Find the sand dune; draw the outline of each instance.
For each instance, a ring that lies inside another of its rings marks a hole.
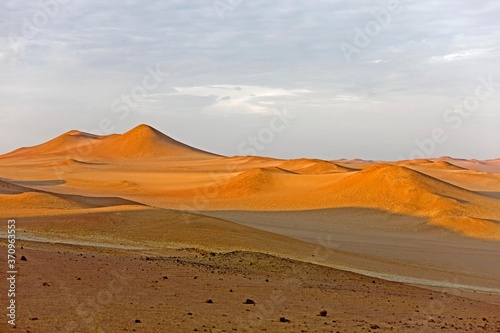
[[[256,168],[245,171],[233,177],[219,186],[219,192],[221,196],[229,196],[252,195],[264,192],[271,192],[286,186],[287,176],[295,174],[294,173],[277,167],[271,167],[267,168]]]
[[[448,156],[444,156],[434,160],[448,162],[454,165],[467,169],[479,171],[483,172],[487,172],[500,173],[500,159],[494,159],[481,161],[472,159],[472,160],[453,158]]]
[[[63,156],[68,155],[77,156],[82,155],[86,155],[89,148],[102,142],[103,140],[108,139],[113,136],[100,136],[74,130],[72,130],[57,137],[45,143],[31,147],[24,147],[7,154],[0,156],[0,158],[27,157],[31,158],[35,156],[38,156],[54,154],[59,154]]]
[[[86,161],[82,161],[75,159],[70,158],[65,160],[52,163],[48,164],[48,166],[66,166],[70,167],[85,166],[96,166],[101,165],[104,163]]]
[[[386,164],[375,164],[328,187],[336,197],[340,197],[344,200],[352,200],[367,204],[374,203],[385,208],[398,209],[404,206],[406,210],[418,211],[423,208],[434,210],[454,209],[458,205],[478,195],[416,171],[403,167]]]
[[[48,192],[63,193],[65,197],[59,199],[84,204],[97,205],[105,199],[82,201],[83,197],[120,197],[147,205],[173,209],[189,206],[194,210],[300,210],[345,207],[373,208],[395,213],[408,214],[428,218],[430,222],[474,237],[495,238],[499,213],[500,179],[493,174],[463,169],[474,163],[482,166],[494,167],[497,160],[477,162],[449,158],[412,160],[381,164],[364,160],[338,160],[334,162],[312,159],[283,160],[253,156],[220,157],[191,147],[176,141],[147,125],[141,125],[123,134],[100,136],[74,131],[69,132],[41,145],[16,151],[2,156],[3,166],[0,170],[6,178],[30,181],[60,179],[60,183],[35,188]],[[70,207],[68,201],[58,203],[52,199],[50,206]],[[41,199],[27,198],[42,209]],[[78,150],[83,154],[71,155]],[[74,199],[68,195],[80,195]]]
[[[498,201],[440,180],[419,172],[404,167],[385,164],[378,164],[369,167],[332,185],[323,188],[332,194],[330,200],[339,206],[365,207],[381,209],[391,212],[416,215],[429,218],[431,223],[446,227],[469,236],[491,239],[500,239],[500,225],[493,220],[500,215],[500,206]]]
[[[458,166],[446,161],[435,161],[432,166],[436,167],[436,168],[452,170],[465,170],[467,169],[459,166]]]
[[[161,159],[174,157],[179,159],[182,158],[188,159],[207,158],[218,156],[183,144],[146,125],[140,125],[125,133],[120,135],[115,134],[106,136],[99,136],[87,133],[76,131],[71,131],[45,143],[37,146],[26,148],[22,148],[13,152],[0,156],[0,158],[39,157],[45,155],[55,155],[64,156],[65,160],[60,163],[68,164],[83,163],[96,160],[109,159],[129,159],[146,158]]]
[[[195,159],[196,158],[208,158],[218,156],[183,144],[169,137],[149,126],[145,125],[140,125],[135,128],[121,135],[111,137],[95,147],[92,155],[97,157],[109,159],[149,158],[160,159],[169,157]]]
[[[0,210],[0,215],[5,217],[14,216],[25,216],[31,212],[37,215],[45,215],[57,211],[78,210],[80,209],[85,210],[102,207],[126,206],[131,205],[140,205],[137,203],[117,197],[96,197],[76,195],[68,195],[48,192],[30,188],[14,184],[4,181],[0,181],[0,199],[2,203]]]
[[[285,161],[279,165],[284,169],[296,172],[302,174],[323,174],[337,172],[346,172],[352,170],[334,163],[316,159],[296,159]]]
[[[395,165],[413,167],[419,167],[417,166],[436,168],[434,169],[453,170],[467,170],[467,169],[443,160],[415,159],[417,160],[411,160],[399,161],[395,163],[392,163]]]

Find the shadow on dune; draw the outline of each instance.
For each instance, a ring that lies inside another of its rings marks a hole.
[[[29,181],[17,181],[6,179],[1,179],[12,184],[23,186],[31,187],[32,186],[36,187],[39,186],[55,186],[64,184],[67,182],[64,180],[49,180],[35,181],[37,180]]]
[[[486,191],[478,191],[477,193],[481,194],[482,195],[490,197],[496,199],[500,199],[500,192]]]

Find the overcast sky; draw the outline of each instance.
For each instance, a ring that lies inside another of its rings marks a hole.
[[[31,1],[3,0],[0,11],[0,153],[40,143],[72,129],[104,134],[124,132],[141,123],[146,123],[176,139],[197,147],[224,155],[257,154],[284,158],[313,157],[326,159],[355,158],[392,160],[413,157],[435,157],[445,155],[481,159],[500,158],[500,2],[481,0],[319,1],[287,0],[173,0],[151,1],[116,0],[98,1],[53,0]]]

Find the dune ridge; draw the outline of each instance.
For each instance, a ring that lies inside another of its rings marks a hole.
[[[63,163],[70,164],[91,162],[95,160],[118,159],[137,159],[146,158],[150,159],[175,158],[183,158],[190,159],[219,157],[217,155],[194,148],[177,141],[171,138],[157,130],[147,125],[142,124],[123,134],[115,134],[104,136],[100,136],[78,131],[70,131],[43,144],[31,147],[25,147],[0,156],[0,159],[13,158],[30,158],[50,155],[48,156],[64,157]]]
[[[133,158],[162,158],[166,157],[187,158],[204,158],[217,157],[217,155],[210,153],[188,146],[173,139],[153,128],[147,125],[140,125],[121,135],[111,137],[107,140],[96,146],[93,153],[94,156],[119,159],[122,158],[128,159]]]
[[[72,130],[42,144],[30,147],[23,147],[6,154],[0,156],[0,158],[25,157],[30,157],[54,154],[61,154],[73,152],[74,155],[82,154],[91,147],[113,136],[101,136],[79,131]]]
[[[321,160],[317,159],[308,159],[304,158],[300,159],[288,160],[280,164],[282,168],[302,174],[323,174],[337,172],[345,172],[350,171],[350,169],[339,165],[335,163]]]

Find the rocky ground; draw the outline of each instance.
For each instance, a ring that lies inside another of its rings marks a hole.
[[[449,293],[434,291],[373,278],[334,269],[253,252],[212,253],[194,250],[146,252],[32,242],[23,242],[18,249],[18,257],[24,255],[27,261],[18,261],[17,294],[17,324],[15,328],[8,326],[3,319],[1,332],[49,333],[54,332],[288,332],[390,332],[500,332],[500,305],[455,296]],[[3,297],[2,309],[7,306]]]

